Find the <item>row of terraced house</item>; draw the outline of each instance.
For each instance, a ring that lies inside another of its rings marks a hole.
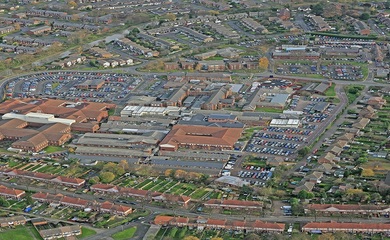
[[[53,195],[53,194],[39,192],[32,195],[32,199],[40,202],[47,203],[54,207],[61,206],[66,206],[79,209],[85,209],[89,208],[94,211],[102,213],[107,213],[121,216],[125,216],[133,212],[133,209],[130,207],[114,204],[108,201],[101,203],[89,201],[84,199],[71,197],[60,194]]]
[[[61,185],[74,188],[78,188],[84,186],[85,182],[85,180],[84,179],[68,177],[53,175],[54,174],[41,173],[37,172],[27,171],[16,169],[9,169],[5,168],[1,169],[0,170],[0,175],[3,175],[8,177],[17,178],[23,178],[38,181],[50,183],[52,184]]]

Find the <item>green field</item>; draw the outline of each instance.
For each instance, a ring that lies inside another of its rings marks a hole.
[[[132,228],[127,229],[123,231],[113,234],[112,237],[114,240],[124,240],[131,239],[135,233],[137,229],[136,227],[132,227]]]
[[[256,108],[256,112],[263,112],[278,113],[282,113],[283,111],[283,109],[272,108],[268,107],[263,107],[259,108]]]
[[[47,147],[43,150],[47,153],[52,153],[61,151],[65,151],[64,150],[62,147],[56,146],[49,146]]]
[[[34,240],[32,239],[39,240],[37,239],[41,240],[42,239],[33,227],[19,226],[18,226],[13,229],[8,230],[4,229],[2,230],[5,232],[0,232],[0,239],[5,240]]]
[[[333,82],[331,86],[331,87],[326,90],[325,92],[325,96],[329,97],[333,97],[336,96],[335,88],[335,84]]]
[[[95,230],[84,227],[82,227],[81,230],[82,230],[82,234],[78,236],[77,235],[77,239],[81,239],[86,238],[90,236],[92,236],[96,234],[96,231]]]

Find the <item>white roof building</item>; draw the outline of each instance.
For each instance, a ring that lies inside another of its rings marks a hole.
[[[167,116],[167,115],[178,116],[183,108],[171,106],[167,107],[159,107],[139,106],[126,106],[121,112],[121,117],[137,117],[145,115],[154,115]]]
[[[52,114],[36,113],[30,112],[25,115],[21,114],[11,113],[4,114],[2,117],[3,120],[14,119],[19,119],[28,122],[44,124],[56,123],[60,123],[68,125],[70,125],[76,121],[74,120],[61,118],[57,118]]]
[[[272,119],[270,125],[272,127],[283,127],[294,128],[298,128],[301,123],[299,119]]]

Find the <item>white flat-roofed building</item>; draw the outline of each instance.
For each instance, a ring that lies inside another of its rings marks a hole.
[[[172,116],[177,116],[179,115],[182,108],[173,106],[165,107],[159,107],[139,106],[126,106],[121,112],[121,117],[137,117],[147,115]]]
[[[301,123],[299,119],[272,119],[270,123],[270,126],[273,127],[284,127],[293,128],[297,128],[299,127]]]
[[[52,114],[36,113],[30,112],[25,115],[21,114],[13,113],[7,113],[2,116],[3,121],[4,120],[13,119],[19,119],[28,122],[44,124],[56,123],[60,123],[68,125],[70,125],[76,121],[74,120],[61,118],[57,118]]]

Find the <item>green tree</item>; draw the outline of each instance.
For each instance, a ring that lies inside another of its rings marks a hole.
[[[95,184],[99,182],[100,180],[99,176],[94,176],[90,178],[88,182],[91,184]]]
[[[303,199],[310,199],[314,197],[314,194],[310,192],[303,190],[301,190],[298,194],[298,198]]]
[[[316,15],[322,15],[324,11],[324,7],[322,3],[319,3],[313,6],[312,7],[312,13]]]
[[[360,15],[360,19],[363,20],[368,20],[370,18],[370,14],[368,13],[363,13]]]
[[[310,152],[310,148],[306,146],[305,147],[299,150],[298,151],[298,155],[302,157],[306,155]]]
[[[103,183],[107,183],[112,182],[115,178],[115,174],[111,172],[103,172],[99,174],[100,180]]]

